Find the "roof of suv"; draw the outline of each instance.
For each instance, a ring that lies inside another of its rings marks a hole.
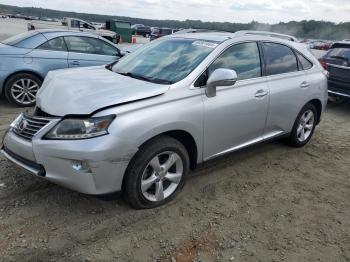
[[[178,37],[192,39],[197,39],[211,41],[219,42],[223,42],[230,39],[241,37],[248,37],[253,38],[257,40],[271,40],[276,39],[295,42],[299,42],[295,37],[287,35],[270,32],[256,31],[238,31],[234,33],[218,31],[204,31],[200,30],[196,32],[195,30],[191,31],[192,30],[183,30],[176,33],[169,37]]]
[[[177,37],[181,38],[192,39],[197,39],[211,41],[219,42],[223,42],[234,37],[234,33],[223,32],[209,31],[207,32],[199,32],[197,33],[193,32],[185,33],[187,32],[181,33],[183,32],[178,32],[167,37],[172,37],[177,38]]]

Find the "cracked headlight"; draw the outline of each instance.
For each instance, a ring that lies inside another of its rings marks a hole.
[[[82,119],[80,118],[68,118],[61,121],[55,126],[46,134],[44,138],[47,139],[74,140],[77,139],[84,139],[96,137],[108,134],[108,128],[111,123],[114,119],[116,115],[110,115],[108,116]]]

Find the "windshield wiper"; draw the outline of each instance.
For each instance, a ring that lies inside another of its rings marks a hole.
[[[161,84],[173,84],[173,82],[166,80],[154,78],[151,78],[135,74],[134,74],[130,72],[115,72],[122,75],[131,77],[137,79],[149,82]]]
[[[143,76],[134,74],[130,72],[117,72],[117,73],[122,75],[131,77],[132,78],[138,79],[140,80],[149,81],[149,79]]]

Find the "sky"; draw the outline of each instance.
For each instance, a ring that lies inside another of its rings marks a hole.
[[[157,19],[166,19],[183,20],[190,19],[195,20],[225,22],[240,22],[244,23],[253,21],[257,21],[267,23],[308,20],[321,20],[337,22],[343,22],[350,21],[350,0],[0,0],[1,4],[21,6],[32,6],[60,10],[110,15]]]

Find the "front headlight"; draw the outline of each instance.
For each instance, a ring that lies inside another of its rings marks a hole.
[[[61,121],[46,134],[44,138],[49,139],[74,140],[77,139],[85,139],[104,135],[108,134],[108,128],[111,123],[115,117],[115,115],[110,115],[108,116],[82,119],[78,118],[74,118],[64,119]]]

